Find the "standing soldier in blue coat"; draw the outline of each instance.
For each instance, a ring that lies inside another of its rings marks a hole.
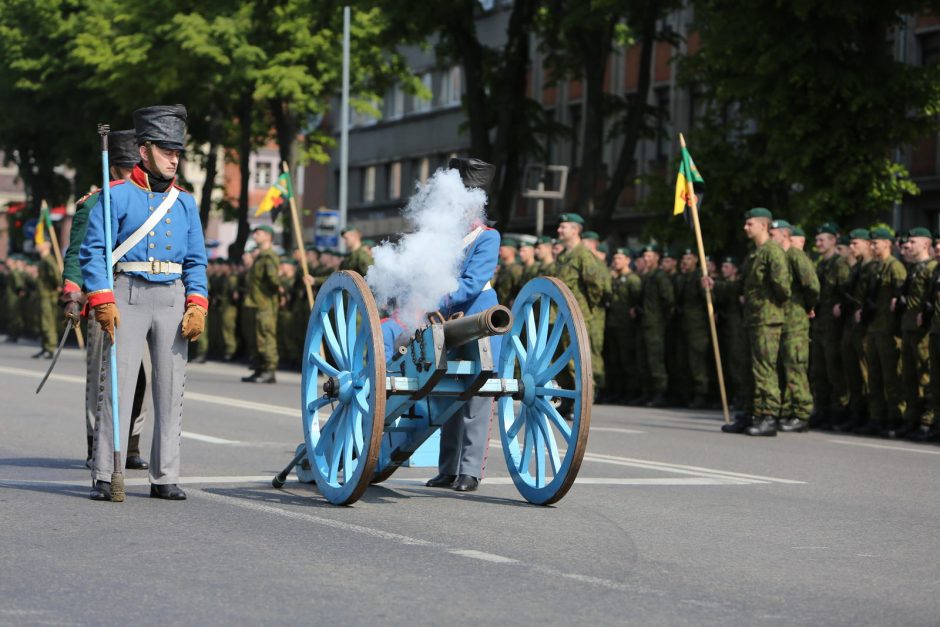
[[[154,431],[150,467],[151,498],[185,500],[186,494],[178,487],[183,390],[189,341],[195,341],[203,333],[208,306],[206,269],[207,259],[198,207],[192,196],[174,184],[186,130],[186,109],[181,105],[144,107],[133,114],[140,161],[134,168],[129,181],[116,181],[111,184],[111,242],[105,241],[104,216],[101,199],[90,213],[88,231],[79,255],[89,304],[100,326],[117,348],[117,379],[120,416],[129,416],[145,344],[149,346],[153,370]],[[90,496],[93,500],[111,500],[112,422],[101,420],[96,431],[93,473],[94,487]],[[113,248],[114,290],[110,289],[108,278],[113,269],[105,266],[105,245]],[[106,377],[99,403],[111,403],[110,376]]]

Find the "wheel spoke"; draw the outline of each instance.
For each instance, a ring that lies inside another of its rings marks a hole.
[[[517,354],[520,366],[520,369],[524,370],[527,362],[527,352],[522,345],[521,341],[518,335],[512,335],[511,337],[513,345]]]
[[[337,482],[339,467],[344,447],[342,441],[340,441],[341,435],[341,430],[345,425],[345,421],[341,419],[346,415],[346,406],[341,407],[338,423],[332,430],[335,437],[330,448],[329,463],[328,482],[332,484]]]
[[[344,481],[349,481],[354,470],[353,459],[354,440],[353,429],[353,409],[351,406],[347,413],[347,418],[345,422],[343,433],[343,442],[342,446],[343,450]]]
[[[549,362],[554,355],[557,349],[563,333],[567,319],[560,309],[549,338],[541,353],[538,354],[538,361],[537,368],[541,368],[545,364]]]
[[[536,356],[543,350],[547,339],[550,314],[550,302],[546,295],[542,295],[540,301],[538,327],[536,350]]]
[[[525,405],[521,405],[519,413],[516,416],[513,422],[507,430],[507,436],[510,440],[516,438],[525,421],[525,417],[527,409]]]
[[[363,350],[367,335],[371,333],[368,331],[364,322],[361,329],[358,329],[350,356],[349,364],[351,372],[355,375],[361,372],[367,360],[363,358]]]
[[[369,405],[368,398],[371,388],[370,380],[367,378],[362,388],[354,393],[355,404],[354,404],[358,411],[360,411],[366,415],[369,411]]]
[[[312,413],[318,411],[322,407],[330,402],[332,400],[325,394],[317,398],[307,404],[307,409],[308,413]]]
[[[552,467],[553,474],[557,474],[561,464],[557,445],[554,434],[548,424],[544,415],[540,412],[535,412],[535,418],[539,431],[546,446],[547,451]]]
[[[360,330],[357,324],[358,305],[354,300],[350,299],[348,312],[346,318],[346,347],[349,367],[352,372],[357,372],[357,365],[359,357],[359,353],[355,352],[355,348],[357,345],[358,334]]]
[[[533,430],[533,449],[535,465],[535,479],[537,487],[542,487],[546,484],[545,465],[545,443],[541,429],[537,424],[538,420],[537,416],[533,416],[527,423],[527,430]]]
[[[527,304],[525,313],[526,319],[526,346],[528,352],[533,352],[536,347],[536,326],[534,312],[534,302]]]
[[[581,392],[578,390],[571,390],[562,388],[548,387],[536,387],[536,395],[550,397],[554,396],[562,398],[576,399],[581,396]]]
[[[348,325],[345,311],[344,298],[344,291],[338,290],[333,293],[334,309],[334,315],[336,323],[336,335],[341,348],[346,356],[350,347],[347,341],[347,331]]]
[[[532,428],[527,423],[524,435],[524,439],[520,461],[518,469],[521,474],[529,474],[529,467],[531,460],[531,455],[535,444],[532,435]],[[527,414],[528,410],[524,407],[524,413]]]
[[[537,375],[537,382],[543,384],[554,378],[571,360],[574,353],[574,344],[570,344],[558,359],[545,370]]]
[[[324,339],[334,359],[340,368],[346,369],[346,363],[342,348],[338,342],[328,315],[327,311],[321,311],[321,323],[324,333]]]
[[[564,419],[552,405],[544,398],[536,398],[536,405],[542,413],[548,417],[561,434],[567,445],[571,443],[571,428]]]
[[[332,366],[317,352],[311,352],[309,356],[309,361],[314,365],[322,372],[328,376],[335,377],[339,375],[339,371]],[[313,346],[311,343],[311,351]]]
[[[356,454],[360,456],[362,455],[364,446],[363,429],[363,425],[362,423],[365,416],[365,413],[359,411],[354,405],[351,411],[350,420],[352,424],[355,450]]]

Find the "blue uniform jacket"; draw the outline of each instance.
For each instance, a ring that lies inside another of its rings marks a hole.
[[[182,264],[182,274],[152,274],[145,272],[127,273],[154,283],[170,284],[181,278],[185,288],[186,302],[208,307],[208,296],[206,272],[207,258],[198,208],[191,194],[182,190],[176,201],[157,225],[118,261],[135,262],[161,261]],[[112,250],[138,229],[168,194],[150,191],[147,174],[136,165],[130,181],[118,181],[111,185],[111,245]],[[90,210],[87,233],[79,253],[85,287],[91,306],[114,301],[108,282],[108,273],[111,269],[106,268],[103,198],[100,196],[97,204]]]
[[[462,263],[457,289],[446,297],[441,304],[440,309],[445,318],[457,312],[463,312],[466,316],[478,313],[498,304],[496,293],[492,288],[483,290],[493,277],[498,261],[499,244],[501,238],[497,230],[486,229],[469,245]],[[382,322],[386,359],[391,359],[395,337],[404,330],[392,317]],[[494,363],[498,363],[501,341],[501,337],[491,338],[491,347]]]

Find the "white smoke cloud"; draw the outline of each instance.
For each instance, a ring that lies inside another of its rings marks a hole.
[[[387,242],[373,249],[374,265],[369,268],[366,279],[380,307],[396,310],[397,317],[410,331],[426,324],[425,313],[438,309],[442,299],[456,289],[464,252],[463,238],[475,223],[481,223],[485,218],[486,195],[483,190],[465,188],[457,171],[453,169],[440,169],[423,185],[417,185],[416,192],[403,211],[403,215],[414,227],[413,231],[403,235],[397,243]]]

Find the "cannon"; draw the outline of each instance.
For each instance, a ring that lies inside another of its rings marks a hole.
[[[295,467],[300,481],[315,482],[320,493],[332,504],[349,505],[357,501],[371,484],[382,482],[409,460],[416,450],[475,395],[495,398],[494,420],[511,479],[522,497],[533,504],[550,505],[563,497],[575,481],[586,447],[593,397],[589,338],[579,306],[569,289],[555,278],[538,277],[524,285],[511,310],[497,305],[479,314],[445,320],[439,313],[431,313],[425,326],[395,339],[393,355],[386,355],[378,309],[364,278],[353,271],[335,272],[319,290],[308,324],[303,354],[301,409],[304,439],[290,464],[272,480],[279,489]],[[499,362],[494,364],[490,341],[501,341]]]

